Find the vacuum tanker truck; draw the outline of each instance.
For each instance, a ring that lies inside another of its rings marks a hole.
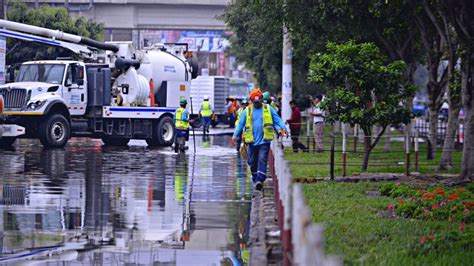
[[[15,82],[0,86],[0,96],[3,100],[0,116],[0,132],[8,132],[8,134],[0,134],[0,146],[11,146],[18,137],[38,138],[45,147],[63,147],[71,136],[99,138],[107,145],[126,145],[130,139],[144,139],[150,146],[169,146],[173,144],[175,136],[173,114],[178,107],[180,99],[189,97],[191,80],[197,76],[197,65],[193,63],[186,44],[161,44],[146,50],[138,50],[129,42],[101,43],[87,38],[58,31],[4,20],[0,21],[0,35],[62,47],[71,50],[90,62],[65,59],[24,62],[16,75]],[[97,61],[99,50],[105,51],[102,62]]]

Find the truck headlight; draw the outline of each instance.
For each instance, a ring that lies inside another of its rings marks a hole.
[[[27,109],[34,110],[41,108],[46,102],[46,100],[36,100],[38,101],[31,102],[28,104]]]

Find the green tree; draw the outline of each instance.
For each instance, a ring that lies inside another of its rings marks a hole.
[[[414,86],[407,84],[403,79],[403,74],[406,69],[406,64],[401,60],[386,64],[388,58],[382,54],[378,47],[372,43],[365,43],[357,44],[353,40],[342,44],[328,43],[325,53],[318,53],[311,57],[309,78],[327,88],[327,95],[321,106],[328,112],[326,119],[330,122],[339,121],[353,125],[358,124],[365,134],[364,149],[365,153],[362,167],[363,171],[367,170],[370,153],[377,144],[389,125],[403,123],[408,124],[410,120],[410,110],[399,103],[403,100],[413,96],[415,90]],[[378,126],[381,130],[374,134],[373,130],[374,126]]]
[[[282,54],[282,35],[285,9],[282,0],[278,0],[269,4],[263,1],[232,1],[227,7],[221,19],[226,23],[227,27],[236,34],[231,38],[231,53],[236,56],[237,61],[245,64],[247,68],[253,70],[259,84],[262,89],[274,92],[279,92],[281,88]],[[295,98],[304,99],[309,106],[309,103],[304,96],[308,93],[323,92],[312,84],[308,84],[307,76],[309,63],[308,50],[304,53],[293,53],[293,86]],[[297,40],[293,39],[296,44],[294,46],[296,52],[299,46]]]
[[[28,9],[27,5],[19,1],[10,1],[8,4],[8,12],[7,14],[8,20],[47,28],[87,37],[92,39],[101,40],[103,26],[93,21],[83,17],[73,18],[70,16],[65,8],[57,8],[44,5],[37,9]],[[7,44],[7,59],[8,64],[12,64],[21,63],[27,60],[40,60],[55,59],[58,57],[75,57],[75,54],[66,49],[30,42],[13,39],[8,39]]]

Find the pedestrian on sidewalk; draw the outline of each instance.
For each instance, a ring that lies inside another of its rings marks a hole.
[[[300,108],[295,104],[297,103],[294,100],[290,101],[290,106],[292,111],[291,116],[285,123],[289,125],[291,136],[293,149],[294,153],[297,153],[299,148],[300,149],[304,152],[308,152],[307,148],[300,142],[299,143],[299,138],[301,127],[301,113]]]
[[[203,132],[204,135],[209,134],[209,129],[211,122],[211,116],[212,116],[214,112],[210,104],[208,95],[205,95],[201,106],[199,112],[199,114],[202,120]]]
[[[238,124],[238,122],[240,119],[242,112],[244,112],[249,103],[248,99],[243,99],[242,102],[241,106],[237,111],[236,113],[237,115],[236,123]],[[236,146],[237,151],[240,151],[240,147],[242,142],[242,135],[239,135],[237,139],[237,148]]]
[[[186,148],[185,144],[189,139],[189,129],[190,125],[195,121],[190,118],[189,114],[186,109],[187,103],[187,99],[180,99],[180,108],[177,109],[174,115],[173,120],[175,124],[175,152],[185,152]]]
[[[270,144],[274,137],[274,130],[276,130],[279,134],[288,136],[287,130],[283,122],[274,109],[267,104],[262,104],[263,95],[259,88],[251,90],[250,97],[252,102],[241,115],[232,138],[232,143],[235,145],[239,136],[244,132],[244,140],[248,145],[248,163],[251,169],[252,179],[256,190],[262,190],[264,182],[266,178],[268,155],[270,148]]]
[[[324,112],[321,108],[321,102],[323,98],[323,96],[321,95],[317,95],[314,99],[313,97],[309,95],[308,98],[310,100],[312,107],[311,113],[310,114],[313,118],[313,131],[315,144],[316,148],[316,152],[320,153],[324,151],[324,142],[323,144],[324,136]]]

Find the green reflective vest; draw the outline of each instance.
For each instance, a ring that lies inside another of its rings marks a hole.
[[[209,117],[213,114],[212,113],[209,101],[203,101],[201,111],[201,113],[200,113],[202,117]]]
[[[176,110],[175,119],[175,126],[176,128],[181,130],[185,130],[189,129],[189,121],[186,121],[182,120],[183,116],[183,111],[184,113],[185,109],[181,107]]]
[[[270,108],[271,107],[267,104],[263,104],[262,109],[263,107],[263,126],[264,140],[273,140],[274,137],[273,120]],[[249,144],[254,143],[253,128],[253,111],[254,107],[255,106],[251,105],[250,106],[246,108],[246,122],[244,135],[245,143]]]
[[[242,107],[241,107],[237,110],[237,114],[236,125],[240,119],[240,117],[242,113],[246,108]]]

